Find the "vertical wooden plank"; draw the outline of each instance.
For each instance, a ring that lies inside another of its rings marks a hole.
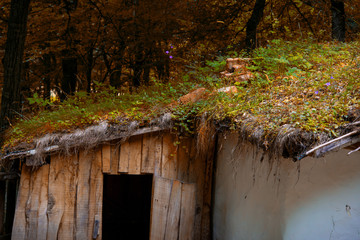
[[[112,144],[110,148],[110,169],[111,167],[110,173],[116,175],[118,174],[119,156],[120,152],[120,146],[116,144]]]
[[[162,173],[162,177],[172,179],[176,179],[177,177],[177,170],[178,166],[177,159],[177,149],[178,151],[177,139],[176,135],[171,134],[169,133],[170,134],[166,134],[163,136],[163,140],[162,161],[162,167],[161,171]]]
[[[49,185],[47,213],[48,223],[47,239],[57,239],[60,224],[63,214],[65,205],[64,202],[64,196],[65,186],[64,182],[65,174],[64,164],[63,160],[60,155],[56,155],[51,157],[49,174]]]
[[[75,227],[76,231],[75,235],[77,239],[87,239],[88,232],[89,206],[89,197],[90,179],[91,165],[93,154],[85,154],[82,150],[79,155],[79,166],[77,186],[76,211],[76,225]]]
[[[31,173],[31,189],[28,201],[27,211],[28,223],[27,230],[27,234],[26,239],[37,239],[40,237],[44,238],[44,236],[38,236],[38,232],[42,233],[48,229],[40,229],[43,228],[47,228],[47,224],[44,226],[40,225],[40,222],[44,224],[44,217],[43,212],[39,214],[40,206],[44,207],[42,205],[40,195],[41,197],[41,193],[43,186],[42,182],[44,178],[43,175],[45,175],[45,180],[49,175],[49,165],[45,165],[40,167],[35,171]]]
[[[110,145],[103,145],[102,150],[102,172],[105,173],[110,173],[111,171],[111,149]]]
[[[103,175],[101,171],[101,149],[97,149],[94,154],[95,154],[95,158],[92,162],[90,180],[90,186],[89,209],[89,218],[88,239],[93,239],[94,228],[95,222],[95,218],[97,217],[100,224],[101,224],[102,206],[103,181]],[[101,226],[99,225],[97,233],[97,239],[101,239]]]
[[[161,157],[161,148],[160,137],[158,133],[151,133],[143,135],[143,137],[142,156],[141,171],[143,173],[154,173],[156,159],[162,158]]]
[[[215,152],[215,143],[216,139],[215,134],[210,138],[212,139],[208,139],[208,145],[207,145],[203,159],[205,170],[203,188],[203,206],[201,224],[202,233],[201,234],[201,238],[205,240],[206,239],[210,239],[211,235],[211,231],[210,227],[211,223],[211,209],[212,187],[213,165],[214,156]]]
[[[205,172],[205,162],[198,153],[196,146],[196,139],[192,139],[191,149],[190,150],[189,173],[189,183],[196,183],[196,206],[195,204],[196,211],[194,229],[194,239],[201,239],[202,226],[201,223],[202,219],[203,203],[203,199]]]
[[[165,236],[166,224],[169,206],[170,196],[172,184],[171,180],[158,177],[154,177],[154,187],[152,203],[151,223],[150,238],[152,240],[165,240]]]
[[[49,172],[50,166],[51,165],[47,164],[39,168],[40,179],[41,177],[40,183],[39,204],[37,223],[38,224],[37,235],[37,239],[40,240],[46,240],[47,238],[48,222],[47,216],[48,198],[48,194]]]
[[[196,192],[196,184],[184,183],[182,184],[181,205],[180,221],[179,232],[179,239],[184,240],[190,240],[194,239],[194,230],[195,216],[196,210],[195,212],[196,198],[195,200]]]
[[[12,239],[17,240],[24,240],[26,235],[26,218],[25,214],[26,210],[26,203],[29,197],[30,183],[31,174],[30,167],[25,167],[27,166],[23,165],[21,175],[18,195],[17,198],[16,208],[12,232]]]
[[[177,179],[178,179],[185,182],[189,182],[189,169],[191,142],[191,138],[182,138],[179,145],[178,152],[178,172]]]
[[[181,191],[182,187],[180,182],[175,180],[173,183],[171,191],[169,207],[167,218],[166,225],[165,239],[173,239],[177,240],[178,239],[179,231],[180,213],[181,199]]]
[[[128,173],[131,174],[140,174],[141,172],[141,163],[142,155],[141,157],[142,149],[142,135],[138,135],[140,136],[134,136],[129,139],[129,144],[130,148],[129,153],[129,168]]]
[[[32,171],[30,179],[30,188],[29,197],[26,204],[26,218],[27,222],[26,229],[26,239],[36,239],[37,221],[36,222],[38,204],[37,193],[38,188],[35,186],[39,186],[38,185],[36,181],[37,177],[37,172],[39,171]]]
[[[64,200],[64,208],[58,233],[58,239],[74,239],[75,231],[74,227],[75,225],[75,210],[76,200],[77,182],[79,166],[79,159],[77,154],[67,157],[62,157],[61,161],[63,169],[67,172],[64,175],[63,181],[57,184],[64,185],[63,202]]]
[[[160,176],[162,175],[161,171],[162,165],[162,160],[163,142],[163,135],[161,134],[162,135],[157,135],[155,141],[154,150],[155,148],[155,154],[154,171],[154,176]],[[156,134],[155,132],[154,134]]]
[[[130,150],[129,141],[125,141],[127,142],[122,143],[120,147],[120,154],[119,163],[119,167],[118,171],[120,172],[127,173],[129,168],[129,158]]]

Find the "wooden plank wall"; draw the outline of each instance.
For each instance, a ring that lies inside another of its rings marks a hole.
[[[103,180],[101,156],[101,148],[93,152],[81,152],[77,155],[66,158],[59,155],[52,156],[49,164],[40,167],[34,170],[31,167],[23,166],[22,169],[19,192],[13,228],[12,239],[87,239],[101,239],[101,230],[98,234],[96,238],[92,238],[93,234],[94,218],[101,216],[102,206],[102,194]]]
[[[183,138],[173,134],[156,132],[130,137],[125,143],[111,142],[92,152],[81,152],[77,155],[65,158],[59,155],[51,157],[51,163],[33,171],[28,167],[23,166],[13,230],[13,239],[94,239],[91,237],[96,235],[95,239],[101,239],[101,228],[103,174],[154,174],[152,206],[151,235],[151,240],[166,239],[210,239],[210,224],[211,182],[214,139],[210,139],[208,154],[199,154],[196,147],[196,140],[192,138]],[[94,232],[94,227],[97,223],[98,232]]]
[[[184,183],[177,180],[172,180],[155,176],[155,181],[154,192],[152,202],[152,222],[151,235],[150,239],[163,240],[173,239],[175,240],[179,239],[184,240],[194,239],[194,229],[195,199],[196,183]]]

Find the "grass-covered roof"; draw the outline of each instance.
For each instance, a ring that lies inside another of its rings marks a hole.
[[[17,123],[12,125],[6,135],[6,142],[3,148],[3,153],[18,150],[21,146],[30,149],[35,147],[37,140],[47,134],[68,134],[80,129],[106,122],[110,126],[122,126],[126,128],[131,124],[137,128],[160,124],[161,115],[171,117],[171,128],[190,134],[196,133],[201,121],[214,123],[217,129],[226,128],[241,132],[244,138],[256,143],[266,149],[281,149],[281,154],[292,158],[313,145],[340,136],[357,126],[348,124],[360,120],[360,42],[340,43],[331,42],[325,43],[315,43],[310,41],[296,42],[289,42],[274,40],[264,47],[256,49],[251,55],[251,61],[247,68],[255,77],[244,81],[234,81],[234,76],[228,78],[222,77],[219,73],[224,70],[227,56],[220,56],[214,61],[208,61],[205,67],[193,67],[174,75],[168,83],[160,83],[154,79],[149,87],[141,88],[131,93],[122,92],[99,83],[95,87],[96,92],[89,94],[80,91],[62,103],[44,101],[36,95],[28,101],[39,110],[36,115],[22,117]],[[178,101],[181,97],[199,88],[206,88],[196,101]],[[236,92],[227,93],[216,90],[228,86],[236,86]],[[247,53],[230,53],[231,57],[248,57]]]

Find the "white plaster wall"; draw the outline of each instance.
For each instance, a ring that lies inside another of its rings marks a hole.
[[[219,137],[219,148],[215,172],[213,215],[213,240],[267,239],[306,240],[337,239],[360,239],[360,153],[354,153],[348,157],[345,149],[320,159],[306,158],[299,163],[294,163],[289,159],[281,159],[269,161],[267,156],[253,146],[245,142],[239,142],[237,134],[228,134]],[[346,205],[350,206],[346,210]]]

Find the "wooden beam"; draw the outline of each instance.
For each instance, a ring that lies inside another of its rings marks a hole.
[[[359,130],[354,130],[356,131],[353,131],[349,133],[334,139],[327,142],[319,145],[306,152],[305,155],[306,156],[319,149],[331,144],[332,143],[339,141],[340,141],[340,140],[345,138],[356,134],[360,132]]]
[[[24,158],[35,155],[37,153],[37,149],[32,149],[28,150],[19,152],[13,152],[1,157],[2,160],[13,159]],[[134,136],[141,135],[148,133],[163,131],[169,128],[153,127],[146,127],[137,130],[131,133],[130,136]],[[60,147],[57,145],[53,145],[41,150],[44,153],[53,154],[59,151]],[[104,139],[101,142],[108,142],[114,140],[118,140],[123,138],[125,137],[121,135],[123,134],[115,134],[114,136]],[[70,135],[73,133],[70,133],[66,135]],[[76,147],[74,146],[69,146],[72,147]],[[125,136],[128,137],[129,135]],[[101,144],[100,142],[98,143]]]

